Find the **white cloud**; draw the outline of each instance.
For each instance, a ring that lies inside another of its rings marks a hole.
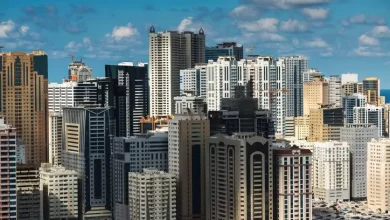
[[[374,46],[379,45],[379,41],[376,38],[368,36],[369,35],[364,34],[359,37],[359,43],[362,45],[370,46]]]
[[[325,52],[321,53],[320,52],[320,56],[325,57],[329,57],[333,56],[333,49],[329,47],[328,47]]]
[[[379,57],[390,56],[390,52],[384,52],[378,47],[374,47],[360,46],[360,47],[354,50],[353,51],[352,53],[358,56],[371,57]]]
[[[260,36],[261,39],[265,41],[272,41],[276,42],[283,41],[287,40],[282,36],[274,33],[261,33]]]
[[[360,14],[353,16],[345,20],[341,21],[341,25],[345,27],[347,27],[353,24],[372,24],[381,25],[385,24],[385,22],[384,18],[378,17],[368,17],[364,14]]]
[[[265,18],[252,22],[242,22],[238,24],[239,28],[245,29],[245,30],[253,32],[257,32],[264,31],[273,32],[277,31],[277,24],[279,23],[278,19],[272,18]]]
[[[377,26],[373,28],[372,33],[374,36],[381,37],[390,37],[390,28],[388,26],[380,25],[381,26]]]
[[[139,33],[137,29],[130,23],[129,23],[125,26],[115,26],[112,31],[111,33],[107,33],[106,36],[106,37],[110,37],[114,39],[115,41],[119,41],[125,39],[130,39],[139,35]]]
[[[26,25],[22,25],[19,29],[22,34],[25,34],[29,31],[30,27]]]
[[[302,11],[302,13],[311,19],[319,20],[326,19],[328,17],[329,13],[329,9],[319,8],[303,8]]]
[[[15,27],[15,23],[11,20],[7,20],[9,21],[1,22],[0,25],[0,38],[6,38],[10,35],[8,34],[13,31]]]
[[[249,18],[253,18],[259,15],[259,11],[254,7],[250,5],[241,5],[235,8],[231,11],[230,15],[238,19]]]
[[[189,18],[184,18],[180,23],[177,28],[177,29],[179,32],[183,32],[183,31],[187,30],[188,27],[193,24],[193,17],[187,17]]]
[[[213,35],[214,33],[210,25],[206,23],[204,23],[192,17],[186,17],[188,18],[184,18],[179,24],[177,28],[177,31],[180,32],[188,31],[197,32],[202,28],[207,35]]]
[[[267,8],[276,8],[287,9],[294,8],[298,7],[311,6],[329,3],[332,1],[330,0],[249,0],[260,7]]]
[[[281,23],[280,28],[282,31],[289,32],[304,32],[308,30],[308,26],[305,22],[297,21],[299,20],[290,19]]]
[[[310,41],[305,42],[304,44],[306,47],[313,48],[323,48],[328,47],[328,46],[327,42],[326,42],[320,38],[316,38]]]

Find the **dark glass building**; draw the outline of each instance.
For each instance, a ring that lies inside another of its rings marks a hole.
[[[106,79],[98,82],[99,89],[98,94],[99,104],[105,106],[109,106],[114,108],[116,119],[116,136],[123,137],[127,137],[142,133],[141,132],[141,125],[140,121],[143,116],[147,116],[149,113],[149,95],[148,72],[148,66],[145,64],[138,64],[138,66],[128,64],[126,65],[105,65],[105,73]]]
[[[218,57],[221,56],[233,56],[238,60],[242,59],[243,57],[243,47],[241,46],[237,46],[237,42],[225,42],[212,47],[206,47],[206,51],[205,60],[206,64],[209,60],[217,61]]]

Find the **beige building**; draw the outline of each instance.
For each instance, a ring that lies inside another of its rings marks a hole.
[[[42,51],[33,51],[32,53],[14,52],[0,53],[0,57],[2,69],[0,80],[1,87],[0,88],[0,114],[5,116],[6,123],[15,126],[19,137],[25,144],[26,163],[35,164],[39,164],[47,161],[48,135],[48,123],[47,119],[48,107],[48,64],[47,55]]]
[[[177,219],[186,220],[204,219],[206,210],[205,197],[205,148],[207,139],[210,135],[210,124],[209,120],[204,119],[204,116],[189,113],[175,115],[173,119],[169,121],[168,142],[168,147],[169,173],[174,174],[178,181],[177,204]]]
[[[344,116],[342,108],[321,108],[319,109],[311,109],[310,113],[309,126],[309,133],[308,140],[312,142],[318,142],[334,140],[335,141],[340,140],[340,130],[342,126],[343,128],[344,122]]]
[[[301,116],[295,118],[295,138],[298,140],[307,140],[307,139],[309,135],[310,120],[309,116]]]
[[[50,112],[49,115],[49,162],[53,165],[61,165],[62,140],[62,113],[60,112]]]
[[[380,81],[378,78],[374,77],[369,77],[371,78],[365,78],[363,81],[363,93],[367,98],[367,103],[369,104],[378,106],[378,103],[380,95]]]
[[[341,92],[342,96],[350,96],[356,93],[364,94],[363,93],[363,84],[361,83],[353,82],[349,82],[347,83],[342,85]]]
[[[390,139],[386,139],[372,139],[372,141],[368,143],[367,172],[367,203],[369,208],[374,211],[379,211],[383,213],[389,209],[390,203],[390,173],[387,168],[390,167]]]
[[[328,82],[324,79],[322,75],[314,75],[313,80],[309,82],[305,82],[303,85],[303,115],[309,115],[311,109],[316,109],[320,107],[322,105],[327,105],[329,101],[329,99]]]

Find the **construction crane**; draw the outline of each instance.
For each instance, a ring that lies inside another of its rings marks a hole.
[[[255,46],[254,45],[250,45],[248,48],[250,52],[249,56],[250,54],[250,56],[253,55],[252,53],[254,48],[255,50]]]

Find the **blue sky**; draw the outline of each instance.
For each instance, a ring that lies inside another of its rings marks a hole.
[[[94,71],[94,76],[104,76],[104,64],[115,64],[123,61],[148,62],[148,29],[153,24],[158,31],[171,30],[187,30],[198,31],[202,26],[205,30],[207,46],[224,41],[235,41],[246,46],[255,45],[254,54],[279,56],[286,55],[306,55],[309,59],[309,66],[318,69],[326,75],[340,74],[346,72],[357,72],[360,78],[374,76],[381,78],[383,88],[390,88],[386,82],[390,80],[390,14],[386,13],[390,8],[390,1],[386,0],[207,0],[190,1],[186,0],[145,0],[141,1],[129,0],[106,1],[100,0],[76,0],[58,1],[40,0],[28,1],[0,0],[0,45],[5,47],[4,51],[29,51],[42,48],[49,56],[49,81],[59,81],[67,75],[67,66],[70,60],[70,54],[83,59]]]

